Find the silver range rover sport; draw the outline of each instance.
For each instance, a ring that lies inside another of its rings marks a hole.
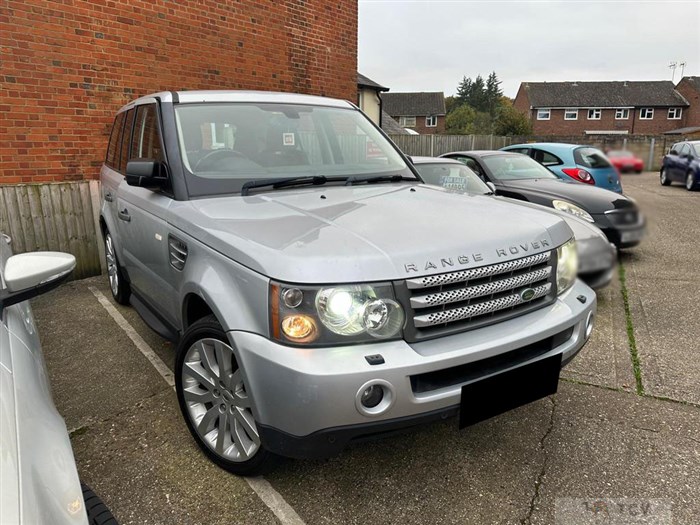
[[[350,442],[458,414],[462,427],[555,392],[561,367],[574,357],[590,336],[596,305],[595,293],[576,277],[576,250],[570,228],[558,216],[472,194],[456,194],[439,187],[424,185],[409,161],[364,114],[349,102],[309,96],[255,92],[161,92],[128,103],[116,115],[102,172],[101,222],[112,294],[118,303],[133,305],[152,329],[177,343],[175,371],[178,400],[185,420],[197,444],[218,465],[240,475],[253,475],[270,467],[277,456],[306,458],[336,455]]]

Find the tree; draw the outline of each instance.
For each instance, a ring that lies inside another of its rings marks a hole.
[[[449,96],[445,97],[445,103],[446,113],[448,114],[450,113],[460,105],[460,103],[457,97],[455,96]]]
[[[470,104],[470,100],[473,92],[472,87],[472,79],[465,76],[459,84],[457,88],[456,96],[454,97],[458,100],[458,105],[466,104]]]
[[[467,104],[461,104],[446,116],[446,131],[455,134],[470,134],[474,133],[473,122],[477,113],[472,107]]]
[[[526,116],[511,105],[505,105],[500,108],[495,122],[494,133],[497,135],[510,135],[523,136],[532,134],[532,127],[530,122]]]
[[[497,76],[494,70],[489,76],[486,82],[486,86],[485,93],[488,104],[487,110],[492,117],[495,117],[498,109],[502,102],[503,93],[500,88],[501,81],[497,77]]]

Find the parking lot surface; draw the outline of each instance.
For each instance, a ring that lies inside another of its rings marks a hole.
[[[555,508],[566,498],[579,498],[581,516],[606,497],[671,504],[673,523],[696,524],[700,522],[700,327],[697,312],[700,223],[697,218],[700,193],[690,193],[680,186],[660,187],[656,173],[623,176],[624,187],[649,217],[649,235],[642,245],[621,255],[625,275],[599,294],[597,325],[591,341],[563,373],[558,394],[460,431],[454,419],[377,442],[354,445],[339,457],[324,461],[286,461],[265,478],[296,512],[286,523],[326,524],[511,523],[556,523]],[[133,309],[111,303],[127,322],[120,324],[98,300],[98,296],[110,297],[106,278],[98,277],[69,283],[33,302],[57,406],[67,422],[81,478],[99,493],[122,524],[279,524],[279,519],[244,480],[231,475],[206,460],[192,440],[181,417],[174,391],[137,347],[123,327],[130,326],[172,371],[175,349],[150,330]],[[631,348],[635,348],[640,362],[635,374]],[[622,296],[627,292],[627,311]]]

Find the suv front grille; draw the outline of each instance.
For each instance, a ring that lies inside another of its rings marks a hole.
[[[551,303],[556,297],[555,269],[556,253],[551,251],[506,262],[483,267],[412,279],[396,284],[397,295],[407,312],[407,324],[404,334],[409,343],[473,329],[521,315]],[[521,294],[525,289],[532,289],[531,297],[523,298]]]

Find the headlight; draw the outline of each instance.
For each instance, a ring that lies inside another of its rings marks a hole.
[[[387,283],[320,286],[299,286],[272,282],[270,289],[270,319],[271,333],[274,339],[287,344],[297,344],[307,346],[323,346],[349,344],[396,338],[400,337],[405,318],[402,307],[395,301],[392,285]]]
[[[594,222],[593,218],[588,212],[581,208],[567,201],[557,200],[553,200],[552,204],[555,209],[571,214],[576,217],[583,219],[590,222]]]
[[[576,243],[574,239],[571,240],[557,248],[558,261],[557,262],[557,293],[561,294],[570,288],[574,283],[577,277],[578,261]]]

